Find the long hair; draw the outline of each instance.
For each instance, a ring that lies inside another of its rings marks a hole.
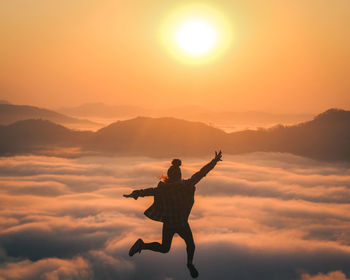
[[[159,177],[160,181],[165,182],[168,180],[168,176],[164,174],[161,174]]]

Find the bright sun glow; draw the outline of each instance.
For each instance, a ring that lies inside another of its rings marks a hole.
[[[210,5],[204,4],[188,4],[176,9],[166,17],[160,31],[160,38],[167,50],[177,59],[186,64],[201,64],[210,62],[222,55],[229,46],[231,41],[231,25],[224,15]]]
[[[190,19],[181,24],[178,29],[176,33],[176,40],[179,46],[186,52],[193,55],[201,55],[211,50],[216,42],[216,33],[214,28],[212,24],[202,19]]]

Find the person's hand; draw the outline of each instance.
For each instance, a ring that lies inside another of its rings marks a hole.
[[[215,152],[215,156],[214,159],[216,162],[221,161],[222,161],[222,151],[220,150],[218,154],[216,150]]]
[[[140,191],[139,190],[135,190],[130,194],[126,195],[122,195],[127,198],[131,197],[135,199],[136,200],[137,200],[140,194]]]

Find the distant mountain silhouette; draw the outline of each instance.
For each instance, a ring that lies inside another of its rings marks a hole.
[[[225,123],[230,123],[236,126],[249,125],[255,126],[277,124],[277,123],[292,124],[307,120],[314,116],[310,114],[279,114],[256,111],[239,112],[225,111],[215,111],[206,109],[199,106],[192,106],[164,107],[150,109],[136,106],[120,105],[106,105],[103,103],[87,103],[76,107],[67,107],[58,109],[59,112],[78,117],[89,118],[103,118],[112,119],[110,118],[120,119],[133,118],[138,116],[161,117],[172,117],[195,121],[220,124]]]
[[[95,125],[97,125],[89,120],[79,119],[75,118],[64,115],[51,110],[36,107],[32,106],[22,105],[17,105],[5,103],[0,103],[0,125],[7,125],[19,121],[29,119],[46,119],[56,123],[67,125],[70,124]]]
[[[74,116],[78,117],[89,118],[93,117],[96,118],[109,118],[107,119],[115,118],[115,119],[135,117],[141,115],[151,115],[151,111],[137,106],[123,105],[106,105],[103,103],[95,102],[97,103],[87,103],[74,107],[65,107],[57,109],[60,112]]]
[[[84,132],[74,131],[48,121],[38,120],[23,121],[7,126],[0,127],[0,148],[1,154],[8,154],[20,152],[36,152],[39,148],[48,145],[80,147],[83,151],[90,151],[105,154],[151,156],[156,157],[183,156],[195,156],[206,155],[210,151],[220,148],[227,154],[236,154],[260,151],[273,152],[286,152],[317,159],[328,160],[343,160],[350,161],[350,111],[331,109],[313,118],[313,120],[296,125],[286,126],[279,125],[268,129],[251,130],[229,133],[202,123],[170,118],[152,118],[140,117],[124,121],[116,122],[95,132]]]
[[[89,149],[96,149],[100,151],[111,151],[129,155],[165,156],[176,155],[196,155],[207,154],[207,151],[215,149],[227,135],[224,131],[209,126],[199,122],[193,122],[171,118],[153,118],[139,117],[125,121],[119,121],[97,131],[92,137],[90,144]]]
[[[16,123],[6,126],[0,125],[0,155],[6,155],[20,153],[33,153],[44,150],[48,150],[51,147],[80,147],[90,138],[93,132],[87,131],[77,131],[69,129],[61,125],[59,125],[47,120],[37,119],[31,119],[16,122]]]
[[[257,126],[261,125],[282,123],[287,124],[293,124],[311,119],[314,116],[310,114],[283,114],[273,113],[258,111],[244,111],[240,112],[228,111],[219,111],[209,110],[199,107],[177,107],[164,110],[164,112],[158,112],[164,116],[166,112],[171,115],[184,119],[190,120],[194,120],[211,123],[230,123],[233,125],[253,125]]]
[[[244,131],[230,134],[229,146],[226,152],[233,153],[241,153],[257,151],[263,151],[286,152],[318,159],[337,160],[350,160],[350,111],[335,109],[330,109],[318,115],[311,121],[301,123],[297,125],[289,126],[285,126],[279,125],[266,130],[250,131]]]

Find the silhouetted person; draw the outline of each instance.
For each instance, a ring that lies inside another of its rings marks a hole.
[[[165,253],[169,252],[174,234],[178,233],[181,238],[186,242],[187,258],[187,266],[193,278],[198,277],[198,272],[194,266],[192,261],[194,256],[195,246],[190,226],[188,222],[188,218],[194,202],[195,185],[213,169],[218,161],[221,161],[222,155],[221,150],[219,153],[215,152],[215,157],[198,172],[189,179],[183,181],[180,168],[181,164],[181,160],[175,158],[172,162],[172,166],[168,169],[166,177],[164,181],[160,181],[156,188],[152,188],[137,190],[128,195],[123,195],[126,197],[132,197],[135,199],[146,196],[154,196],[154,203],[143,213],[152,220],[163,222],[162,243],[154,242],[148,243],[144,243],[142,239],[138,239],[128,252],[131,257],[136,253],[140,253],[143,250],[150,250]]]

